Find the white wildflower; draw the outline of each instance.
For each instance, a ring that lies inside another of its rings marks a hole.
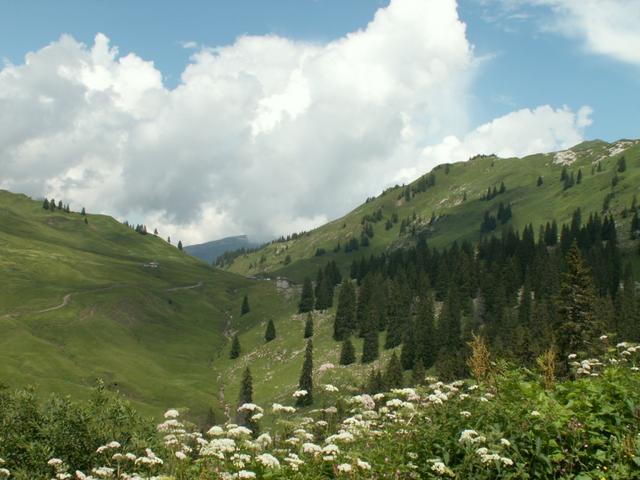
[[[339,464],[337,467],[337,470],[341,473],[349,473],[352,471],[352,467],[350,464],[344,463],[343,464]]]
[[[254,472],[245,470],[240,470],[237,474],[237,478],[240,479],[254,479],[256,478],[256,474]]]
[[[257,456],[256,459],[258,462],[267,468],[276,469],[280,467],[280,464],[276,457],[272,455],[267,453],[262,454]]]
[[[208,430],[207,434],[211,436],[220,436],[224,434],[224,430],[219,426],[213,426]]]
[[[328,392],[338,392],[339,390],[338,388],[333,385],[329,384],[327,384],[323,386],[324,390]]]
[[[308,395],[308,391],[303,389],[301,389],[295,391],[292,396],[295,398],[300,398],[305,397]]]
[[[174,409],[170,409],[166,411],[164,415],[164,418],[169,419],[174,419],[178,417],[179,417],[180,414],[179,414],[178,410]]]

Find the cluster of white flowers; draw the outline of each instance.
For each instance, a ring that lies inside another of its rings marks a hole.
[[[277,458],[272,455],[268,453],[264,453],[257,456],[256,460],[265,467],[272,469],[277,469],[280,467],[280,463]]]
[[[486,437],[479,435],[477,431],[471,429],[467,429],[462,431],[459,438],[459,442],[465,444],[463,443],[471,444],[482,443],[486,441]]]
[[[295,413],[296,411],[297,410],[293,407],[289,406],[284,406],[278,403],[274,403],[273,405],[272,403],[272,409],[273,413]]]
[[[275,429],[253,438],[254,432],[245,426],[232,423],[211,427],[205,436],[195,431],[193,426],[181,422],[179,410],[169,409],[157,429],[163,436],[167,454],[167,465],[149,449],[141,456],[123,452],[121,444],[113,440],[99,447],[97,453],[103,455],[106,465],[92,470],[92,477],[76,472],[78,480],[122,479],[127,480],[149,480],[161,471],[207,465],[207,473],[215,472],[215,477],[226,480],[259,478],[263,475],[305,476],[314,465],[329,471],[338,478],[373,478],[378,474],[370,463],[353,455],[357,451],[366,456],[368,448],[374,450],[379,438],[387,442],[392,431],[394,441],[401,442],[412,434],[412,424],[431,421],[444,404],[451,404],[451,412],[465,419],[474,416],[467,408],[475,402],[494,402],[494,394],[475,384],[459,381],[446,384],[430,377],[428,387],[394,389],[385,393],[355,395],[347,400],[348,416],[340,421],[336,416],[338,409],[333,406],[308,411],[306,417],[296,418],[296,429],[290,418],[277,418]],[[512,467],[515,463],[510,454],[516,451],[509,439],[482,433],[464,426],[457,440],[468,456],[486,468]],[[570,354],[568,360],[575,366],[577,375],[594,375],[594,370],[605,367],[606,363],[593,358],[579,360],[577,354]],[[406,478],[419,478],[418,453],[408,450],[402,460]],[[618,362],[632,362],[635,354],[640,352],[640,346],[621,342],[615,349]],[[430,474],[442,477],[455,477],[453,470],[440,458],[429,459]],[[261,420],[264,409],[253,403],[244,403],[236,410],[253,421]],[[56,480],[71,479],[61,459],[51,459],[48,464],[56,470]],[[297,408],[274,403],[270,410],[275,414],[295,414]],[[329,393],[339,392],[339,388],[331,384],[323,384],[322,390]],[[301,399],[309,393],[305,390],[297,390],[292,397]],[[533,410],[527,415],[532,419],[543,416],[540,412]],[[8,470],[0,468],[0,480],[9,476]],[[124,473],[126,469],[138,471],[130,474]],[[114,473],[114,466],[118,468],[119,476]]]

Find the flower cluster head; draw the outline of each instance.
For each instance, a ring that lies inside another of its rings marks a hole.
[[[459,438],[459,442],[464,444],[465,443],[471,444],[482,443],[486,441],[486,437],[479,435],[475,430],[469,429],[465,429],[467,430],[463,430]]]
[[[278,403],[274,403],[273,405],[272,403],[272,409],[273,413],[295,413],[296,411],[295,407],[289,406],[284,406]]]
[[[270,454],[265,453],[257,456],[256,460],[265,467],[271,469],[277,469],[280,467],[280,463],[277,458]]]
[[[302,389],[295,391],[292,396],[295,398],[302,398],[307,396],[309,391]]]
[[[450,468],[446,466],[446,464],[439,459],[432,459],[428,461],[431,463],[431,470],[435,473],[440,476],[448,476],[453,477],[455,476],[453,472]]]

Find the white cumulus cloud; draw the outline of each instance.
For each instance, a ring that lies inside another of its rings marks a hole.
[[[244,232],[258,240],[313,227],[345,212],[404,172],[418,175],[435,161],[449,161],[485,148],[494,153],[552,149],[577,142],[590,115],[545,107],[513,113],[465,135],[469,128],[467,97],[478,63],[457,13],[456,0],[394,0],[364,28],[328,43],[311,43],[274,36],[243,36],[230,45],[196,50],[175,89],[167,89],[155,64],[132,53],[122,57],[106,36],[98,34],[92,47],[66,36],[27,56],[21,65],[6,65],[0,72],[0,187],[37,196],[44,195],[138,222],[186,244]],[[434,153],[450,142],[449,153]]]
[[[550,10],[551,16],[543,16],[543,29],[556,32],[568,37],[580,39],[590,52],[601,54],[632,65],[640,66],[640,4],[640,0],[496,0],[505,6],[511,13],[527,6],[542,7]]]
[[[401,170],[396,178],[397,182],[405,182],[414,179],[421,174],[439,164],[465,161],[477,154],[495,154],[503,158],[526,156],[532,154],[566,149],[580,143],[583,138],[583,129],[591,123],[592,109],[585,105],[575,113],[567,108],[554,109],[548,105],[532,109],[524,109],[512,112],[480,126],[461,138],[452,135],[446,137],[439,144],[427,146],[422,152],[415,167]]]

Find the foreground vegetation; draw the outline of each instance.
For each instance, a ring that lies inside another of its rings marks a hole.
[[[76,478],[133,479],[164,478],[180,480],[210,478],[318,479],[333,478],[427,478],[492,479],[496,478],[631,479],[640,477],[640,345],[621,343],[610,347],[606,336],[601,337],[601,359],[581,359],[570,353],[571,378],[556,383],[553,352],[539,358],[537,371],[515,368],[488,359],[482,340],[476,340],[468,363],[476,379],[443,383],[427,377],[422,387],[397,389],[374,395],[342,396],[332,385],[323,386],[334,398],[320,408],[298,412],[293,407],[276,404],[264,409],[250,402],[238,408],[251,416],[252,429],[229,423],[201,432],[182,420],[180,411],[170,409],[154,435],[151,423],[135,413],[128,403],[99,387],[90,401],[80,403],[54,396],[40,407],[31,391],[0,391],[0,456],[4,461],[0,476],[16,479]],[[259,429],[266,417],[274,417],[273,427],[268,431]]]

